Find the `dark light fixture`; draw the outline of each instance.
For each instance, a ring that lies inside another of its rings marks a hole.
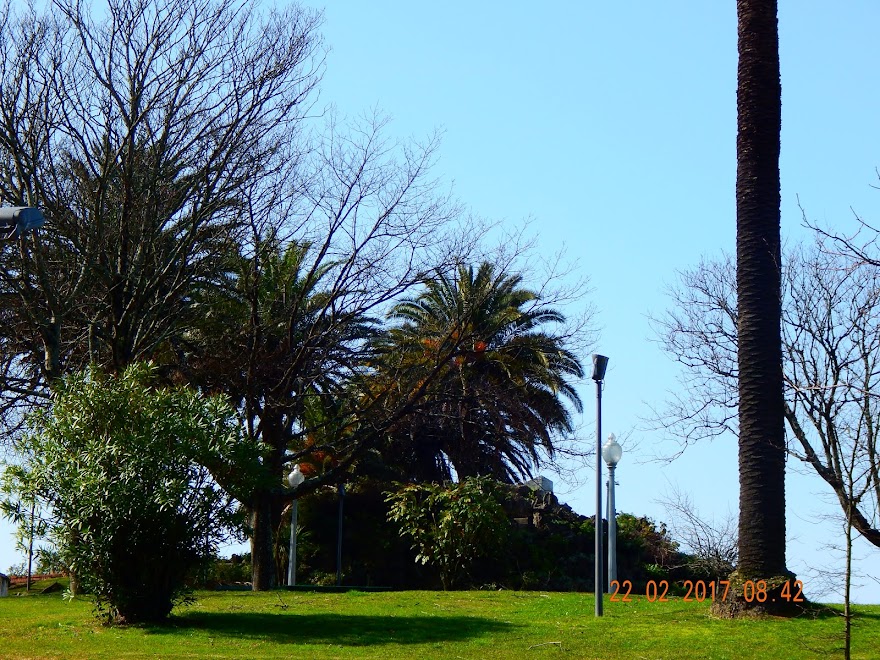
[[[45,218],[39,209],[32,207],[2,207],[0,210],[0,239],[5,240],[12,240],[23,234],[27,231],[39,228],[45,224]]]
[[[608,357],[598,354],[593,354],[592,358],[593,360],[593,370],[592,379],[598,382],[603,381],[609,359]]]

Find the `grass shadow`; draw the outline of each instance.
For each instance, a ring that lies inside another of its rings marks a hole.
[[[461,641],[495,633],[507,632],[518,626],[481,617],[467,616],[373,616],[359,615],[233,612],[229,613],[202,612],[185,614],[171,619],[167,625],[145,627],[150,634],[173,634],[182,630],[202,630],[218,637],[244,638],[294,644],[341,644],[350,646],[435,643]]]

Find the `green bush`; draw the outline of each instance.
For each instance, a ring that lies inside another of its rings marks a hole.
[[[131,366],[117,378],[94,371],[67,376],[55,389],[51,407],[30,418],[30,431],[16,443],[22,463],[7,466],[3,478],[6,513],[26,524],[27,502],[37,501],[48,514],[44,519],[48,535],[59,550],[58,561],[69,567],[79,583],[95,596],[98,613],[114,622],[158,621],[169,614],[174,604],[186,598],[186,576],[200,563],[212,555],[213,547],[236,520],[233,505],[201,465],[223,459],[233,462],[246,447],[231,409],[220,398],[204,398],[193,390],[153,388],[153,368],[142,364]]]
[[[192,581],[194,588],[215,588],[221,585],[239,584],[251,582],[251,566],[249,558],[238,555],[234,555],[229,559],[214,558],[198,571]]]
[[[413,588],[438,589],[441,585],[436,567],[417,564],[409,542],[399,534],[399,526],[387,519],[389,508],[384,492],[388,488],[388,483],[369,479],[350,484],[346,487],[343,512],[342,575],[344,585],[389,587],[399,589]],[[336,552],[338,536],[338,492],[336,488],[325,488],[299,499],[297,566],[297,584],[336,585]],[[289,521],[279,531],[279,553],[286,575],[289,527]]]
[[[467,556],[466,569],[459,572],[449,585],[455,588],[482,588],[489,585],[513,589],[525,589],[594,591],[594,518],[580,515],[551,496],[538,496],[526,487],[492,483],[493,496],[505,512],[504,520],[496,526],[503,539],[502,551]],[[410,535],[400,535],[401,527],[387,517],[393,503],[381,494],[387,485],[377,480],[360,480],[346,488],[343,528],[342,567],[343,585],[375,585],[400,589],[436,589],[442,587],[439,564],[416,559],[421,547]],[[664,525],[648,518],[622,513],[618,515],[618,576],[632,581],[634,590],[643,593],[648,580],[669,580],[671,593],[683,579],[700,579],[693,571],[686,555],[679,552]],[[335,584],[338,517],[338,500],[336,488],[328,488],[301,498],[299,506],[299,535],[297,578],[299,584]],[[512,521],[533,513],[535,504],[545,506],[540,512],[540,524],[517,524]],[[278,534],[285,568],[289,529],[286,525]],[[444,489],[448,486],[411,487],[424,495],[428,490]],[[607,542],[607,528],[603,522],[603,535]]]
[[[485,477],[467,478],[457,484],[408,484],[389,494],[387,499],[391,506],[388,517],[400,526],[400,533],[412,540],[417,562],[434,565],[439,568],[443,589],[449,589],[481,559],[494,557],[503,546],[510,523],[500,503],[501,495],[495,482]]]

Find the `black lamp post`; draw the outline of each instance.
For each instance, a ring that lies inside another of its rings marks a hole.
[[[337,586],[341,586],[342,574],[342,546],[343,524],[343,511],[345,492],[344,484],[340,483],[338,486],[338,525],[336,563],[336,582]]]
[[[597,440],[596,463],[596,500],[595,535],[595,616],[600,617],[603,613],[603,583],[602,505],[602,432],[601,399],[603,382],[609,358],[598,354],[593,354],[593,370],[592,377],[597,387]]]

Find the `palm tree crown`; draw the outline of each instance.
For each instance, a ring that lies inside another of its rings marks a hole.
[[[401,388],[426,388],[416,413],[393,431],[392,447],[411,478],[432,479],[450,478],[452,467],[460,478],[485,473],[506,480],[529,473],[539,462],[542,451],[553,456],[552,434],[571,432],[572,422],[567,402],[580,412],[581,402],[569,379],[583,377],[581,362],[564,346],[564,338],[542,329],[548,324],[565,322],[564,315],[541,304],[536,293],[521,287],[522,276],[498,272],[493,264],[484,262],[477,267],[460,265],[452,276],[437,273],[418,296],[399,302],[389,315],[399,323],[385,337],[385,351]]]

